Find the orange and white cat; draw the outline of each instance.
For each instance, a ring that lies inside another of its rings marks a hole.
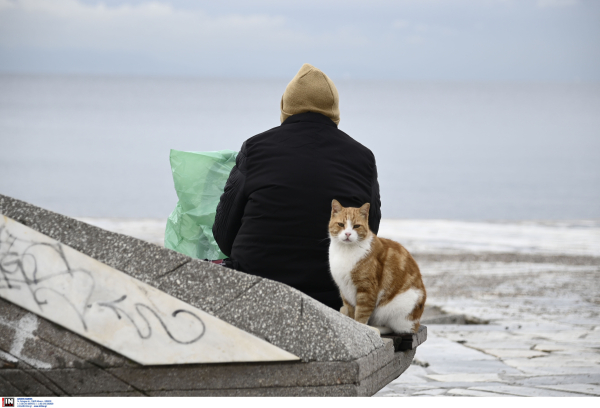
[[[331,274],[339,288],[344,306],[339,311],[359,322],[378,328],[381,334],[391,333],[414,332],[418,330],[426,299],[426,292],[417,263],[407,250],[397,242],[376,236],[369,228],[368,219],[370,204],[366,203],[361,208],[344,208],[337,200],[333,200],[329,231],[330,238],[329,259]]]

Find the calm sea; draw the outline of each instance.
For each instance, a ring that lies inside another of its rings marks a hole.
[[[476,220],[559,219],[600,218],[600,84],[516,84],[416,83],[337,80],[341,103],[341,129],[374,151],[378,164],[384,218],[438,218]],[[204,151],[226,149],[238,150],[245,139],[279,124],[279,102],[287,80],[232,80],[27,76],[0,75],[0,192],[72,216],[119,217],[166,217],[176,204],[169,163],[169,149]]]

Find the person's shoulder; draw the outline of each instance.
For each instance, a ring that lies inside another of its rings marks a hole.
[[[368,156],[375,160],[375,156],[370,149],[359,142],[343,131],[338,128],[337,127],[336,132],[342,140],[361,154]]]
[[[270,129],[255,135],[247,139],[242,145],[242,149],[246,149],[250,148],[259,143],[269,138],[274,136],[281,128],[281,126],[277,126]]]

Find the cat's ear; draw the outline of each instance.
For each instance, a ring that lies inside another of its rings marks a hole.
[[[365,219],[369,219],[368,218],[370,207],[370,203],[365,203],[364,205],[360,207],[359,212]]]
[[[332,202],[332,214],[336,214],[342,211],[343,207],[341,205],[337,200],[333,199]]]

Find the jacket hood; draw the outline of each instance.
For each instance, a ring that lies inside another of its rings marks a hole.
[[[307,112],[314,112],[322,114],[328,117],[338,125],[340,120],[339,99],[338,92],[333,82],[327,75],[317,68],[309,64],[304,64],[287,86],[281,100],[281,121],[282,123],[289,117],[296,114]]]

